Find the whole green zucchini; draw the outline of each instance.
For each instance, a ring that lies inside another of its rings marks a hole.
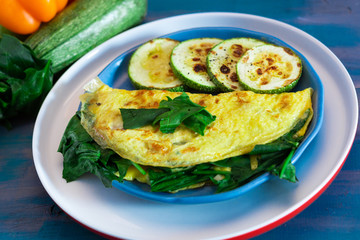
[[[35,53],[39,58],[44,58],[53,62],[53,71],[58,72],[72,63],[100,44],[121,32],[141,22],[146,14],[147,6],[147,0],[75,0],[60,13],[51,21],[41,27],[38,31],[27,38],[25,42]]]

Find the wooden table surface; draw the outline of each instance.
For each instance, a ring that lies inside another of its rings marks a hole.
[[[11,131],[0,127],[0,239],[103,239],[103,238],[85,228],[74,221],[56,206],[40,183],[34,167],[32,153],[32,135],[35,118],[18,119]],[[221,11],[254,14],[282,21],[303,30],[316,38],[332,50],[335,55],[340,59],[350,73],[358,95],[360,90],[360,0],[334,0],[279,0],[275,1],[259,0],[224,0],[220,1],[206,0],[193,0],[171,1],[149,0],[148,5],[148,14],[143,22],[149,22],[161,18],[188,13]],[[254,239],[360,239],[360,133],[358,129],[353,146],[342,169],[336,178],[326,191],[313,203],[298,215],[282,225]]]

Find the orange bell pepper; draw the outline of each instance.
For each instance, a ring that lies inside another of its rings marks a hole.
[[[47,22],[51,20],[57,13],[64,9],[68,1],[69,0],[0,0],[0,24],[9,30],[16,33],[21,34],[29,34],[35,32],[39,27],[42,22]]]

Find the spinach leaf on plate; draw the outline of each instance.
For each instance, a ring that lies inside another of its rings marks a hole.
[[[63,165],[63,178],[68,182],[74,181],[86,173],[91,173],[96,175],[103,183],[107,187],[111,187],[112,180],[116,180],[121,181],[125,175],[128,168],[132,163],[128,160],[122,158],[117,154],[111,150],[101,148],[90,136],[82,126],[80,122],[80,113],[78,112],[69,122],[66,128],[57,151],[62,153],[64,158]]]
[[[223,160],[196,165],[192,167],[178,168],[175,171],[170,168],[158,168],[149,170],[149,176],[151,191],[156,192],[175,192],[182,189],[190,187],[197,184],[210,184],[216,186],[216,193],[226,192],[248,183],[265,172],[269,172],[274,175],[278,176],[291,182],[296,182],[295,168],[289,161],[292,156],[288,150],[271,153],[263,154],[257,156],[257,166],[254,170],[251,165],[251,155],[244,155],[228,158]]]
[[[151,125],[156,117],[168,111],[168,109],[120,109],[121,115],[123,119],[123,125],[124,129],[133,129],[142,127],[146,125]]]
[[[124,129],[132,129],[151,124],[157,124],[159,121],[160,127],[160,131],[164,133],[173,133],[178,126],[182,123],[190,129],[202,135],[204,135],[205,128],[216,119],[216,116],[211,115],[204,107],[191,101],[189,97],[186,93],[182,93],[181,95],[173,99],[169,98],[160,102],[159,108],[153,109],[120,109],[124,124]]]

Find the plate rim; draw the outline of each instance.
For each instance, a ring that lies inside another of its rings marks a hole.
[[[347,151],[342,152],[343,159],[339,160],[336,167],[328,176],[312,193],[295,206],[292,207],[296,209],[289,209],[277,217],[276,221],[270,222],[258,227],[258,228],[246,233],[233,233],[223,237],[227,237],[226,238],[238,236],[239,237],[246,237],[255,236],[271,229],[294,216],[309,205],[329,186],[340,170],[345,161],[348,154],[355,139],[356,127],[358,120],[358,112],[356,111],[353,119],[355,127],[352,131],[347,142]],[[221,12],[210,12],[208,13],[195,13],[178,15],[146,23],[117,35],[117,37],[120,35],[124,36],[129,34],[129,32],[137,31],[140,29],[155,23],[159,24],[174,19],[179,20],[183,18],[196,17],[204,18],[209,17],[221,17],[225,18],[230,17],[246,17],[257,20],[266,20],[270,22],[275,23],[288,29],[294,31],[299,31],[308,38],[317,43],[327,54],[331,55],[338,65],[351,81],[351,77],[339,59],[324,45],[318,40],[303,31],[288,24],[272,19],[254,15],[237,13]],[[42,174],[39,163],[37,160],[39,155],[36,139],[39,137],[39,123],[43,114],[45,103],[49,102],[52,95],[49,94],[39,112],[38,117],[36,120],[33,134],[33,155],[36,171],[44,188],[53,200],[61,207],[61,205],[54,198],[47,186]],[[71,76],[75,70],[74,69],[84,63],[84,61],[99,51],[104,44],[114,41],[113,38],[93,50],[87,54],[66,71],[54,86],[53,89],[59,88],[60,80],[66,81],[66,77]],[[85,224],[85,225],[86,227],[95,231],[111,237],[120,237],[109,235],[96,227],[91,227]],[[352,96],[357,95],[354,86],[352,89]],[[358,104],[355,100],[353,108],[357,109]],[[72,216],[73,219],[83,225],[84,223],[80,221]]]

